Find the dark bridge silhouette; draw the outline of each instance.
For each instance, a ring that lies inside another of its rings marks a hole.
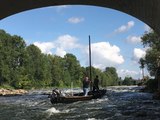
[[[50,6],[65,5],[89,5],[98,6],[115,9],[128,14],[137,18],[147,24],[153,29],[160,35],[160,0],[0,0],[0,20],[11,15],[24,11],[32,9]]]

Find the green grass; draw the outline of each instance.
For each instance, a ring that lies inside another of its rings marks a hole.
[[[4,84],[0,86],[0,90],[1,88],[8,89],[13,89],[15,88],[7,84]]]

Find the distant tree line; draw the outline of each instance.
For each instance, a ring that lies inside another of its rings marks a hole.
[[[119,80],[118,85],[121,85],[119,86],[124,85],[128,86],[133,85],[137,85],[142,81],[135,79],[131,78],[133,77],[127,76],[123,79],[122,81],[120,77]]]
[[[82,80],[85,75],[89,76],[89,67],[82,67],[77,59],[75,55],[68,53],[62,58],[62,57],[54,55],[43,54],[40,49],[36,46],[32,44],[27,46],[25,42],[22,37],[15,35],[11,35],[7,33],[3,30],[0,30],[0,86],[10,86],[14,88],[28,88],[28,89],[32,88],[53,87],[68,87],[73,83],[74,87],[81,87]],[[92,78],[93,78],[97,75],[99,76],[100,80],[100,85],[103,87],[113,85],[118,85],[119,78],[115,68],[113,67],[107,67],[103,72],[99,69],[92,67]]]

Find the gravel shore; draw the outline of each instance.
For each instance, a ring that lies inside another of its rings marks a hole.
[[[18,95],[22,95],[28,93],[28,91],[27,90],[19,89],[14,89],[16,90],[12,89],[7,89],[1,88],[0,91],[0,96],[9,96]]]

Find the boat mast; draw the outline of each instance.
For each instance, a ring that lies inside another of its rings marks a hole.
[[[91,66],[92,68],[91,63],[91,48],[90,35],[89,36],[89,65],[90,65],[89,69],[90,67],[89,72],[89,77],[91,82],[90,86],[90,90],[92,90],[92,74],[91,69],[92,71]]]

